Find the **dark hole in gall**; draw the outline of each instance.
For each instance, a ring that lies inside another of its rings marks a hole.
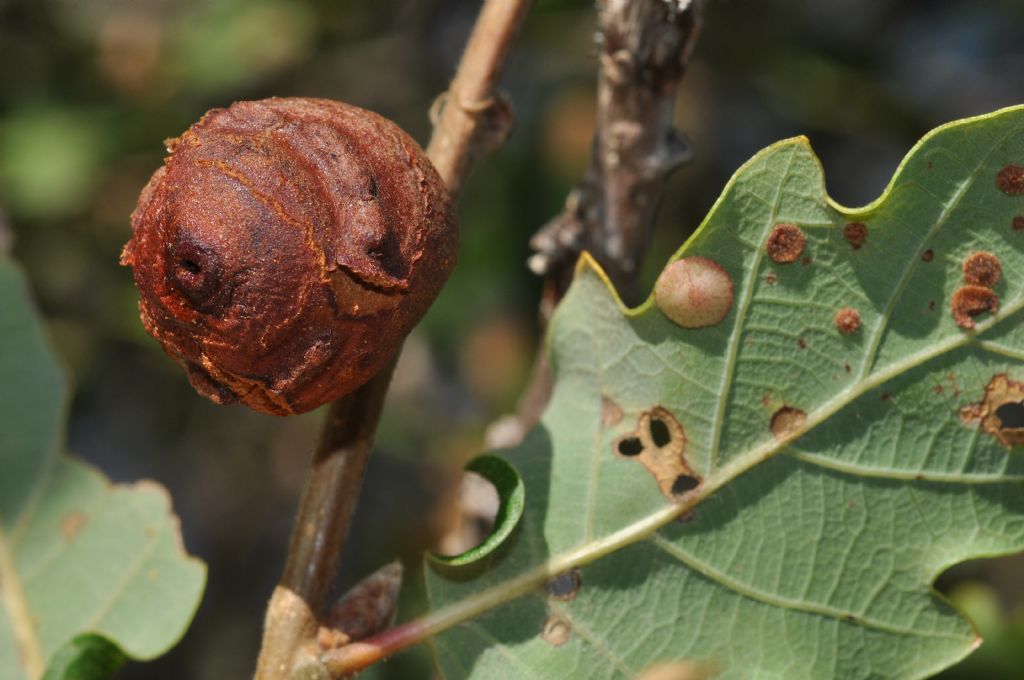
[[[189,259],[182,259],[180,262],[180,266],[187,271],[193,274],[197,274],[201,272],[201,267],[198,263],[193,260]]]
[[[371,176],[369,180],[368,189],[368,193],[371,198],[377,198],[379,191],[377,182],[375,178]]]
[[[695,477],[687,475],[678,475],[674,481],[671,489],[673,495],[681,495],[699,486],[700,480]]]
[[[643,445],[639,438],[635,437],[630,437],[621,440],[618,445],[619,452],[621,455],[633,457],[643,452]]]
[[[1024,429],[1024,403],[1016,402],[1004,403],[996,409],[996,415],[1000,422],[1001,429]]]
[[[652,418],[650,422],[650,432],[653,443],[660,448],[665,446],[671,442],[671,435],[668,426],[661,420],[657,418]]]

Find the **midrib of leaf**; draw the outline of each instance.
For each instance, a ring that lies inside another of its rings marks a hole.
[[[28,602],[14,565],[13,556],[8,547],[9,543],[3,528],[0,526],[0,592],[15,639],[21,662],[29,677],[36,678],[41,676],[45,669],[45,661],[33,623]]]
[[[975,337],[1024,308],[1024,296],[1004,306],[1000,312],[979,323],[973,332],[963,332],[952,336],[868,376],[859,382],[853,383],[818,409],[808,414],[803,426],[780,440],[771,439],[735,457],[726,465],[707,477],[704,483],[679,503],[666,506],[633,523],[603,537],[559,554],[513,578],[491,586],[461,600],[429,613],[416,623],[426,638],[474,618],[494,608],[525,595],[544,582],[565,571],[588,564],[653,535],[658,529],[693,509],[718,490],[752,468],[787,448],[790,444],[830,418],[843,408],[867,392],[908,371],[948,352],[968,344],[976,344]],[[593,271],[606,285],[611,286],[606,277],[585,254],[586,263]]]
[[[752,302],[754,289],[764,250],[758,247],[754,249],[754,258],[749,270],[749,274],[744,282],[744,286],[736,314],[736,323],[727,348],[726,360],[718,390],[718,399],[711,427],[712,438],[708,470],[708,476],[713,475],[716,470],[720,450],[722,433],[724,429],[724,420],[738,357],[740,339],[749,307]],[[788,178],[797,149],[791,146],[785,168],[779,181],[771,207],[771,215],[761,235],[761,241],[764,242],[766,232],[771,229],[776,219],[783,189]]]

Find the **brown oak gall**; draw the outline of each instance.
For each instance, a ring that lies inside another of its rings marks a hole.
[[[183,368],[198,392],[218,403],[239,401],[261,412],[281,415],[305,412],[354,390],[382,368],[437,295],[455,264],[458,238],[454,213],[444,184],[415,141],[393,123],[369,111],[326,99],[274,98],[212,110],[169,146],[170,154],[145,187],[132,217],[132,236],[123,253],[121,263],[132,266],[144,327]]]

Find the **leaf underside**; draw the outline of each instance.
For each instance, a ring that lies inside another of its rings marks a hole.
[[[0,254],[0,680],[34,680],[39,677],[88,679],[108,677],[120,663],[121,653],[142,660],[161,654],[179,638],[196,610],[205,579],[205,566],[183,550],[178,524],[165,489],[151,482],[115,486],[90,466],[60,453],[67,395],[64,379],[28,299],[24,279],[7,257]]]
[[[697,255],[717,261],[733,279],[735,298],[728,316],[716,326],[690,330],[672,324],[651,300],[633,311],[623,307],[600,270],[586,256],[552,323],[549,340],[556,385],[546,415],[522,445],[505,453],[525,483],[525,511],[515,532],[472,573],[429,565],[427,583],[435,618],[458,622],[433,640],[438,666],[448,678],[625,678],[663,660],[707,661],[724,678],[914,678],[928,676],[966,656],[980,642],[972,627],[930,585],[942,570],[965,559],[1024,550],[1024,447],[1010,444],[961,414],[983,398],[995,376],[1024,381],[1024,198],[1007,185],[1007,165],[1024,165],[1024,106],[937,128],[914,148],[879,201],[860,209],[846,209],[827,198],[821,166],[804,138],[783,141],[761,152],[737,172],[699,230],[672,259]],[[1002,263],[998,312],[980,314],[973,332],[957,326],[950,312],[950,299],[963,282],[962,262],[977,250],[994,253]],[[766,242],[779,223],[797,224],[807,240],[796,262],[780,265],[766,253]],[[543,580],[572,567],[579,569],[576,592],[552,597]],[[861,326],[849,335],[839,332],[834,317],[842,306],[857,310]],[[852,221],[867,225],[867,239],[856,249],[843,234]],[[654,431],[652,419],[679,423],[682,432]],[[672,465],[685,477],[672,496]]]

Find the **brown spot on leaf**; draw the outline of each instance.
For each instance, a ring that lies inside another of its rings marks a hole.
[[[70,541],[75,538],[87,522],[87,517],[84,512],[77,511],[73,511],[64,516],[60,525],[60,531],[61,535],[65,540]]]
[[[1006,447],[1024,446],[1024,383],[1010,379],[1004,372],[993,376],[986,387],[981,401],[966,405],[960,409],[959,416],[962,422],[971,425],[978,425],[981,431],[991,435]]]
[[[1014,217],[1012,221],[1012,227],[1014,231],[1024,231],[1024,215],[1020,215]]]
[[[935,300],[931,300],[928,304],[928,310],[933,313],[936,309],[937,305]]]
[[[762,397],[761,402],[763,406],[767,407],[771,405],[772,401],[772,396],[771,392],[766,392]]]
[[[774,285],[777,281],[777,277],[775,273],[769,272],[765,277],[765,282],[769,285]]]
[[[838,331],[844,335],[851,335],[859,330],[861,322],[859,313],[856,309],[849,307],[842,307],[837,312],[834,318],[835,325]]]
[[[801,261],[803,266],[809,266],[813,263],[813,259],[809,256],[805,256]]]
[[[845,239],[854,250],[861,248],[867,239],[868,233],[868,228],[863,222],[850,222],[844,226],[843,233]]]
[[[776,439],[781,441],[800,429],[806,421],[806,413],[803,411],[794,407],[786,405],[778,409],[771,417],[770,426],[772,433]]]
[[[966,285],[959,288],[954,294],[951,300],[951,312],[954,320],[959,327],[969,330],[975,328],[974,317],[986,312],[994,313],[998,311],[999,298],[990,288],[974,285]]]
[[[734,296],[732,279],[726,270],[717,263],[707,258],[694,256],[680,259],[668,265],[658,278],[654,290],[655,303],[665,316],[682,328],[702,328],[716,325],[725,318],[732,306]]]
[[[549,580],[544,586],[550,598],[561,601],[570,601],[576,597],[581,585],[581,575],[579,569],[574,568],[561,573]]]
[[[799,348],[802,349],[806,349],[807,347],[807,343],[804,338],[799,338],[797,342]]]
[[[967,284],[994,288],[998,283],[1001,277],[1001,265],[998,257],[991,253],[982,251],[971,254],[963,263],[963,269],[964,279]]]
[[[934,388],[934,392],[938,395],[942,395],[944,392],[944,387],[940,384],[936,384]]]
[[[998,172],[996,180],[997,187],[1004,193],[1011,196],[1017,196],[1024,195],[1024,167],[1014,164],[1008,164]]]
[[[621,408],[618,404],[608,397],[603,395],[602,398],[602,411],[601,416],[602,424],[606,429],[614,426],[621,422],[624,414]]]
[[[554,612],[550,612],[542,627],[541,638],[549,644],[555,647],[559,647],[565,644],[570,639],[572,630],[571,623],[559,613]]]
[[[847,374],[853,373],[852,372],[852,368],[850,364],[849,363],[845,363],[844,365],[844,369]]]
[[[926,263],[932,262],[934,258],[934,251],[931,249],[926,249],[921,256],[921,260]]]
[[[613,449],[618,456],[640,462],[655,479],[662,493],[671,500],[675,500],[681,495],[700,485],[702,478],[690,467],[685,455],[686,439],[683,427],[675,417],[665,408],[659,406],[641,414],[635,431],[616,439]]]
[[[775,226],[766,243],[766,251],[770,258],[777,263],[782,264],[792,263],[799,259],[804,250],[805,242],[805,237],[803,232],[797,225],[789,223],[780,223]]]
[[[889,392],[883,392],[880,396],[881,400],[884,401],[890,401],[892,398],[892,394]]]

